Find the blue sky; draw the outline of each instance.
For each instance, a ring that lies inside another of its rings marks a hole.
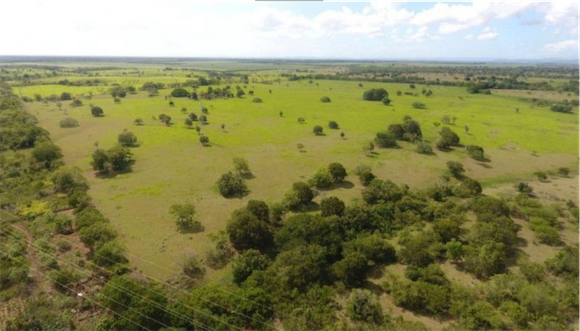
[[[538,60],[550,58],[578,59],[578,4],[574,2],[510,2],[502,3],[485,1],[444,3],[430,2],[393,3],[389,2],[287,2],[281,3],[245,1],[241,2],[157,1],[127,1],[19,0],[1,4],[5,14],[0,22],[0,30],[6,32],[0,44],[0,55],[74,55],[129,56],[296,58],[415,60],[428,59],[448,60],[459,59],[515,59]]]

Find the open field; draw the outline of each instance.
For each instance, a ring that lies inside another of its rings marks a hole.
[[[248,200],[257,199],[271,203],[279,201],[294,182],[307,180],[319,168],[333,162],[341,162],[350,172],[357,164],[369,164],[378,177],[419,188],[446,173],[446,162],[454,159],[465,163],[466,175],[482,182],[485,188],[504,183],[510,186],[517,180],[530,178],[535,171],[556,169],[564,166],[576,168],[578,157],[578,114],[560,114],[511,96],[469,94],[461,87],[426,86],[418,85],[414,91],[406,84],[387,84],[364,82],[362,88],[355,82],[301,80],[271,84],[247,84],[247,90],[252,90],[264,103],[253,103],[248,95],[243,98],[204,100],[202,105],[209,109],[209,124],[202,127],[202,132],[210,138],[211,148],[199,145],[197,132],[183,124],[186,114],[179,111],[184,107],[199,114],[200,102],[185,98],[173,98],[173,108],[164,97],[172,90],[160,90],[160,96],[149,98],[145,92],[129,95],[116,105],[110,95],[102,95],[103,87],[77,87],[54,85],[38,85],[19,88],[17,92],[25,96],[57,94],[67,91],[77,95],[93,92],[93,98],[74,108],[65,103],[60,111],[54,104],[30,103],[25,108],[39,118],[41,126],[50,131],[53,141],[62,148],[66,164],[80,167],[89,179],[94,202],[120,233],[129,251],[175,271],[184,252],[203,253],[211,244],[206,234],[222,230],[232,211],[245,205]],[[429,156],[416,154],[412,144],[402,142],[399,149],[378,149],[371,157],[362,152],[362,146],[373,139],[376,132],[385,130],[389,124],[401,122],[405,114],[420,122],[425,140],[433,142],[438,136],[438,128],[432,125],[446,115],[457,118],[456,123],[448,126],[460,136],[462,145],[475,144],[483,146],[491,162],[477,162],[469,158],[462,148]],[[117,175],[113,178],[96,178],[90,165],[90,157],[97,141],[100,148],[110,148],[124,129],[132,131],[139,139],[140,146],[132,149],[136,162],[131,173]],[[251,193],[242,199],[225,199],[219,195],[215,183],[219,176],[231,169],[233,156],[242,156],[248,160],[255,178],[247,180]],[[206,228],[201,234],[178,234],[168,212],[169,206],[177,203],[194,203],[197,210],[197,217]],[[316,201],[325,196],[336,196],[346,201],[359,199],[362,187],[352,174],[346,185],[322,192]],[[393,102],[390,106],[361,100],[364,89],[379,87],[387,89]],[[147,76],[143,77],[107,76],[111,81],[139,84],[146,81],[186,81],[186,77]],[[168,276],[171,272],[132,258],[131,264],[153,276]],[[80,121],[80,127],[62,130],[57,123],[67,116]],[[432,97],[396,96],[395,91],[420,93],[422,88],[432,89]],[[90,115],[89,103],[104,108],[105,116],[98,119]],[[151,118],[163,113],[171,116],[173,124],[169,127]],[[323,125],[325,136],[314,136],[312,132],[313,125]],[[338,121],[340,130],[331,130],[326,126],[329,120]],[[416,101],[425,102],[427,109],[414,109],[411,104]],[[135,118],[143,118],[144,126],[132,125]],[[323,96],[329,96],[333,102],[323,103],[318,100]],[[306,124],[298,124],[297,117],[305,117]],[[299,143],[305,146],[303,154],[296,147]]]

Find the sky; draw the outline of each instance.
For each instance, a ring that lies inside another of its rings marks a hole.
[[[578,61],[578,2],[493,2],[487,1],[465,2],[273,2],[241,1],[237,2],[93,0],[53,0],[47,1],[19,0],[1,2],[0,36],[0,55],[105,56],[184,57],[343,59],[410,60],[498,59],[521,60],[564,59]]]

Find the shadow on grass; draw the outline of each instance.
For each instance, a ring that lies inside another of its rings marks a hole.
[[[302,211],[305,212],[313,212],[318,211],[320,210],[320,206],[318,203],[314,202],[310,202],[310,203],[302,207]]]
[[[482,167],[487,169],[491,169],[494,168],[490,165],[485,163],[475,163],[479,165],[479,166],[483,166]]]
[[[127,169],[122,171],[114,172],[97,172],[95,175],[96,178],[105,179],[114,178],[118,175],[121,174],[125,174],[133,172],[132,168],[130,167]]]

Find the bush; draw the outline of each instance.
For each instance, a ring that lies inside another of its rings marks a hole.
[[[377,300],[376,296],[367,290],[355,289],[352,290],[348,301],[346,305],[347,314],[352,320],[378,324],[382,324],[383,316],[381,307]]]
[[[190,93],[186,90],[182,88],[176,88],[171,92],[171,96],[174,97],[189,97],[190,95]]]
[[[342,164],[338,163],[330,163],[328,167],[328,171],[330,175],[331,179],[333,183],[341,183],[347,175],[347,174],[346,170]]]
[[[254,271],[265,270],[269,266],[270,262],[266,256],[261,254],[258,250],[250,249],[244,252],[236,258],[232,264],[232,273],[234,281],[238,285],[244,282]]]
[[[413,108],[420,109],[425,109],[426,107],[426,105],[424,103],[420,102],[414,102],[412,105]]]
[[[57,242],[56,246],[57,246],[58,251],[63,252],[69,251],[72,247],[71,243],[67,241],[62,240],[58,242]]]
[[[343,201],[342,201],[336,197],[329,197],[321,200],[320,205],[321,215],[325,217],[336,215],[341,217],[345,209],[345,205]]]
[[[370,167],[366,165],[359,165],[353,170],[354,174],[358,176],[360,181],[363,186],[366,186],[370,184],[373,179],[375,179],[375,177],[373,173],[372,172]]]
[[[417,144],[416,151],[417,153],[422,154],[429,155],[433,154],[433,151],[431,147],[428,143],[424,142],[420,142]]]
[[[320,101],[324,103],[332,102],[331,101],[331,99],[329,97],[325,96],[321,98]]]
[[[375,142],[379,147],[386,148],[390,148],[397,147],[397,143],[394,135],[388,131],[384,131],[382,132],[378,132],[376,135]]]
[[[388,98],[388,93],[385,89],[381,88],[377,89],[372,89],[368,90],[363,93],[363,100],[370,101],[381,101],[386,98]]]
[[[118,141],[121,146],[126,147],[134,147],[138,146],[137,139],[137,138],[133,133],[128,131],[124,131],[118,135]]]
[[[205,270],[201,265],[200,261],[193,255],[190,255],[185,257],[184,261],[182,263],[182,272],[187,276],[194,279],[198,279],[203,278],[204,274],[205,274]]]
[[[236,197],[240,197],[245,195],[249,192],[246,185],[242,178],[238,175],[233,174],[231,171],[227,173],[222,175],[217,182],[218,188],[222,196],[226,198]]]
[[[570,171],[570,169],[566,167],[561,167],[558,169],[558,173],[560,176],[567,177],[569,175]]]
[[[55,217],[54,221],[55,231],[57,234],[61,234],[66,235],[73,233],[72,219],[64,215],[59,215]]]
[[[476,160],[483,160],[484,158],[484,150],[482,147],[475,145],[467,145],[466,148],[468,153],[470,157]]]
[[[175,218],[175,222],[177,227],[180,232],[197,232],[203,230],[203,227],[200,222],[194,219],[195,214],[196,212],[195,207],[191,204],[175,204],[170,207],[170,214]]]
[[[256,98],[258,97],[252,99],[254,100],[251,100],[255,103],[261,103],[263,102],[261,98]]]
[[[70,105],[73,107],[78,107],[83,105],[82,101],[78,99],[74,99],[71,103]]]
[[[231,243],[236,250],[241,252],[250,249],[264,250],[270,247],[272,243],[272,234],[267,223],[258,219],[255,215],[246,209],[240,209],[233,212],[231,218],[227,223],[226,230]]]
[[[337,122],[335,121],[329,121],[329,123],[328,124],[330,129],[339,129],[339,126]]]
[[[448,161],[446,164],[449,171],[454,177],[460,177],[465,171],[462,164],[458,162],[454,161]]]
[[[534,225],[533,230],[540,243],[552,246],[555,246],[561,243],[561,239],[558,231],[553,227],[546,225],[540,225],[535,227]]]
[[[203,135],[202,134],[199,138],[200,143],[204,146],[207,146],[209,143],[209,138],[207,136]]]
[[[92,116],[97,117],[99,117],[104,116],[104,112],[102,108],[97,106],[93,106],[92,108],[91,106],[91,112]]]
[[[347,255],[341,260],[333,264],[331,268],[332,273],[337,280],[342,282],[346,285],[352,287],[360,286],[366,279],[367,274],[369,270],[368,260],[364,254],[356,252],[354,252]]]
[[[317,125],[313,127],[313,133],[316,135],[322,135],[323,133],[323,128],[319,125]]]
[[[320,189],[329,188],[332,184],[331,176],[328,170],[324,168],[321,168],[314,174],[312,178],[308,181],[309,185]]]
[[[76,119],[68,117],[59,122],[59,126],[62,128],[72,128],[77,127],[79,126],[79,122]]]

